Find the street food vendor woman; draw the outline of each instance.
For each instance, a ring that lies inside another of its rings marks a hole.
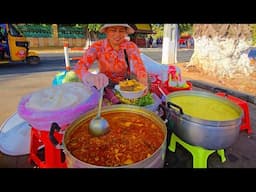
[[[118,82],[126,79],[129,71],[133,74],[138,81],[147,86],[148,86],[148,78],[145,66],[140,56],[140,51],[137,46],[134,42],[128,41],[126,37],[130,34],[134,33],[134,29],[127,24],[105,24],[100,28],[99,32],[106,34],[106,38],[99,40],[95,42],[86,50],[81,58],[75,66],[74,70],[83,83],[85,83],[96,86],[98,88],[105,87],[110,84],[118,84]],[[99,73],[95,74],[89,72],[89,69],[95,61],[98,61]],[[128,59],[125,59],[125,52],[127,53]]]

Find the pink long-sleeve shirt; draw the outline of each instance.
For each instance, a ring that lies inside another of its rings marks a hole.
[[[120,50],[114,50],[106,38],[101,40],[97,41],[90,46],[83,55],[76,65],[74,69],[79,78],[82,79],[83,74],[87,73],[92,64],[97,60],[100,72],[106,74],[111,81],[115,83],[125,79],[128,71],[128,66],[125,59],[124,50],[125,48],[127,53],[130,65],[131,73],[135,74],[137,80],[147,85],[147,74],[146,69],[140,56],[140,52],[136,44],[130,41],[124,40],[120,45]]]

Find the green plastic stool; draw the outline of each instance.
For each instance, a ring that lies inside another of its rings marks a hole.
[[[210,154],[214,153],[216,150],[210,150],[199,146],[195,146],[188,144],[183,141],[173,133],[172,133],[169,146],[168,147],[169,150],[173,152],[175,152],[176,148],[176,142],[178,142],[180,144],[192,154],[193,158],[193,168],[207,168],[207,160]],[[222,163],[226,161],[226,159],[224,149],[220,149],[218,150],[217,150],[217,154],[220,156],[221,160]]]

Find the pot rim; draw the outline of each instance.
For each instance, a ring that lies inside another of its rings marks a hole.
[[[160,150],[166,150],[167,136],[167,127],[165,123],[157,114],[146,108],[141,107],[132,105],[124,104],[118,104],[116,105],[106,106],[102,107],[102,109],[101,113],[104,114],[104,113],[122,111],[134,112],[144,116],[144,117],[152,119],[153,118],[162,130],[164,133],[164,137],[162,143],[159,147],[151,156],[146,158],[142,160],[128,165],[124,165],[115,167],[107,166],[100,166],[88,163],[80,160],[71,154],[69,150],[68,150],[66,146],[66,142],[65,142],[71,132],[76,129],[77,125],[86,120],[93,117],[97,114],[97,108],[93,109],[82,115],[68,126],[64,133],[62,141],[63,150],[65,154],[72,158],[72,160],[77,161],[82,164],[86,166],[86,165],[91,167],[94,168],[130,168],[143,163],[146,161],[149,161],[155,157]]]
[[[189,90],[183,90],[181,91],[173,92],[167,95],[166,97],[166,101],[168,101],[172,99],[170,98],[181,96],[195,96],[207,98],[216,100],[227,105],[237,111],[239,115],[239,117],[231,120],[207,120],[191,116],[187,114],[182,114],[177,110],[170,108],[169,109],[179,117],[185,120],[201,124],[209,125],[213,125],[220,124],[220,122],[222,126],[227,126],[239,123],[244,115],[244,113],[240,106],[226,98],[215,94],[201,91]]]

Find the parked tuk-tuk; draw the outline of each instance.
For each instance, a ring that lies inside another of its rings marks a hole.
[[[0,24],[0,31],[2,36],[0,43],[0,64],[18,62],[24,62],[30,64],[37,64],[40,62],[40,58],[36,52],[32,51],[29,50],[29,43],[24,36],[21,31],[19,31],[17,27],[13,24]]]

